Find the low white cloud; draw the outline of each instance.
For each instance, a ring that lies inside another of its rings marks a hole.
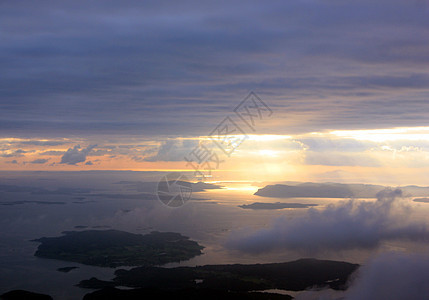
[[[402,190],[386,189],[377,194],[377,201],[370,201],[348,200],[336,205],[330,205],[324,210],[310,208],[304,216],[291,219],[281,218],[275,220],[271,227],[255,231],[243,230],[232,233],[226,245],[229,248],[251,253],[258,253],[285,249],[300,250],[308,252],[316,252],[322,250],[343,250],[359,248],[375,248],[383,241],[388,240],[401,239],[417,241],[429,240],[429,225],[422,221],[412,220],[410,215],[412,209],[402,197]]]
[[[367,300],[378,300],[382,299],[397,300],[411,299],[416,300],[425,300],[429,299],[429,290],[428,286],[429,270],[429,256],[427,255],[412,253],[400,253],[388,252],[386,253],[381,253],[364,264],[351,276],[348,289],[345,291],[337,291],[330,289],[304,291],[298,294],[295,298],[297,300]]]
[[[395,253],[384,253],[361,267],[357,272],[357,275],[352,285],[349,289],[346,294],[345,300],[358,300],[362,299],[369,300],[378,300],[382,299],[397,300],[409,299],[418,300],[424,300],[429,299],[429,255]]]

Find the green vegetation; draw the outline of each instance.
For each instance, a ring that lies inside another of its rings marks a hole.
[[[55,237],[44,237],[33,241],[41,242],[34,256],[46,258],[75,262],[90,265],[105,267],[132,266],[147,266],[160,265],[172,262],[184,261],[201,254],[204,247],[184,236],[178,233],[168,232],[155,232],[145,235],[136,234],[114,230],[88,230],[86,231],[74,231],[64,232],[65,236]]]

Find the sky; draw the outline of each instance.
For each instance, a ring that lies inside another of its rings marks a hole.
[[[383,183],[391,185],[424,184],[429,180],[429,165],[429,2],[425,0],[336,1],[303,0],[299,1],[272,1],[268,4],[261,1],[77,1],[69,2],[47,1],[0,1],[0,170],[37,170],[60,171],[103,170],[167,170],[194,171],[192,165],[184,158],[202,144],[218,157],[216,166],[204,178],[208,180],[285,180]],[[239,127],[237,138],[246,138],[230,153],[223,152],[211,138],[227,116]],[[233,110],[253,91],[268,108],[251,128]]]

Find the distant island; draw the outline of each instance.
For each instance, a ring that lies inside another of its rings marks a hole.
[[[67,273],[75,269],[80,268],[78,267],[72,266],[70,267],[65,267],[57,268],[57,271],[65,273]]]
[[[387,188],[387,186],[366,184],[353,184],[331,183],[310,183],[282,184],[268,185],[263,188],[257,189],[259,190],[253,194],[256,195],[266,197],[286,198],[297,197],[322,198],[349,198],[353,197],[362,198],[376,198],[377,193]],[[409,186],[405,186],[403,187],[399,187],[403,192],[404,196],[409,196],[422,197],[429,196],[429,187]]]
[[[72,231],[64,232],[65,235],[58,237],[44,237],[34,240],[41,243],[34,255],[38,257],[62,260],[97,266],[106,267],[133,266],[151,266],[187,260],[201,254],[204,247],[184,236],[178,233],[170,232],[152,232],[146,235],[136,234],[115,230],[87,230],[85,231]]]
[[[152,182],[132,181],[118,181],[120,182],[116,182],[113,184],[123,185],[130,190],[136,190],[134,191],[144,192],[150,190],[155,190],[158,184],[158,182]],[[187,184],[191,184],[192,191],[195,192],[200,192],[205,191],[208,189],[221,189],[222,187],[221,185],[211,184],[210,183],[198,182],[194,183],[186,181],[180,181],[180,180],[176,182],[180,184],[179,185]]]
[[[429,198],[417,198],[413,199],[414,202],[427,203],[429,203]]]
[[[201,182],[196,182],[198,183],[192,183],[192,191],[195,192],[200,192],[205,191],[208,189],[220,189],[223,187],[220,185],[213,184]]]
[[[273,203],[268,203],[257,202],[250,204],[247,205],[245,204],[237,206],[240,207],[244,209],[265,210],[274,210],[278,209],[295,208],[307,208],[319,205],[317,204],[312,204],[292,203],[283,203],[279,202]]]
[[[80,201],[82,200],[78,201],[74,201],[71,203],[80,204],[94,203],[98,202],[94,200],[90,200],[82,201],[84,200]]]
[[[151,266],[134,268],[130,270],[117,270],[113,281],[104,281],[93,278],[81,281],[78,285],[83,288],[91,288],[95,289],[110,288],[117,286],[123,286],[135,288],[148,288],[165,290],[168,286],[168,290],[195,289],[206,289],[241,292],[260,291],[276,289],[299,291],[312,287],[329,287],[333,289],[345,289],[345,285],[350,275],[360,266],[345,262],[311,259],[301,259],[299,260],[285,263],[255,264],[244,265],[240,264],[228,265],[211,265],[191,267],[164,268]]]
[[[1,300],[24,300],[22,299],[29,300],[50,300],[54,299],[51,296],[43,294],[22,290],[14,290],[3,294],[0,297]]]
[[[0,202],[0,205],[19,205],[31,203],[42,205],[61,205],[66,204],[66,202],[54,201],[38,201],[27,200],[23,201],[16,201]]]

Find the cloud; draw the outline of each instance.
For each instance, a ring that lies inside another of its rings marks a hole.
[[[383,253],[361,267],[357,272],[357,276],[348,290],[346,294],[345,300],[358,300],[362,299],[369,300],[377,300],[381,299],[398,300],[408,299],[419,300],[424,300],[429,299],[429,290],[428,286],[429,270],[429,256],[420,254],[388,253]]]
[[[426,254],[412,253],[384,252],[372,258],[364,264],[351,276],[348,289],[345,291],[335,291],[330,289],[306,291],[300,293],[294,298],[297,300],[337,300],[341,299],[346,300],[378,300],[382,299],[397,300],[411,299],[416,300],[425,300],[429,299],[429,292],[427,280],[429,277],[429,256]]]
[[[87,165],[93,165],[93,162],[92,161],[88,161],[84,164]]]
[[[61,160],[60,164],[64,164],[75,165],[81,162],[85,162],[87,155],[98,145],[91,145],[86,148],[79,150],[81,148],[80,145],[77,145],[72,148],[69,148],[64,154],[61,158]]]
[[[385,189],[377,194],[377,200],[373,202],[367,201],[349,200],[336,205],[329,205],[325,210],[309,209],[304,216],[291,219],[281,218],[275,220],[271,227],[253,232],[246,230],[235,232],[230,236],[226,246],[232,249],[236,249],[244,252],[257,253],[283,249],[301,250],[309,252],[316,252],[322,250],[344,250],[358,248],[373,248],[378,246],[382,241],[387,240],[403,239],[416,241],[429,240],[429,228],[427,223],[411,220],[411,209],[402,197],[402,190]]]
[[[20,157],[24,156],[23,154],[31,152],[35,152],[33,151],[26,151],[22,149],[18,149],[14,151],[2,151],[4,152],[0,154],[1,157],[9,158],[10,157]]]
[[[146,150],[145,153],[154,153],[156,154],[147,156],[142,159],[144,161],[184,161],[184,157],[190,153],[198,144],[198,141],[190,140],[169,140],[162,142],[162,143],[155,152],[151,149]]]
[[[380,162],[369,155],[365,153],[361,154],[355,154],[335,152],[325,153],[327,152],[319,153],[311,151],[307,151],[305,154],[305,163],[311,165],[316,165],[339,166],[361,166],[378,167],[380,166]]]
[[[20,144],[27,145],[44,146],[56,146],[65,144],[67,142],[61,141],[54,141],[56,140],[46,141],[33,140],[29,141],[21,141]]]
[[[49,161],[49,159],[37,159],[32,161],[31,161],[28,163],[35,164],[43,164]]]
[[[337,128],[384,128],[394,126],[409,126],[425,124],[429,110],[425,102],[429,79],[424,67],[428,65],[427,12],[412,1],[368,0],[341,4],[337,1],[273,1],[268,5],[255,1],[232,1],[217,3],[188,1],[166,6],[156,2],[144,3],[133,1],[122,3],[78,0],[73,2],[43,3],[36,10],[29,1],[2,3],[0,13],[3,31],[0,52],[3,74],[0,86],[4,105],[0,111],[0,127],[5,135],[55,136],[90,135],[95,133],[161,135],[204,135],[219,123],[219,114],[228,111],[253,88],[276,109],[277,118],[294,126],[272,126],[271,133],[307,132]],[[17,17],[24,17],[18,25]]]
[[[43,155],[56,156],[62,155],[66,152],[65,151],[49,150],[50,151],[45,151],[40,153],[40,155]]]
[[[372,142],[365,141],[365,142],[349,138],[333,138],[329,136],[326,136],[322,138],[319,137],[315,138],[302,138],[298,140],[310,149],[310,151],[321,152],[330,152],[334,151],[351,152],[362,152],[371,148],[372,147],[376,146],[376,143]]]

